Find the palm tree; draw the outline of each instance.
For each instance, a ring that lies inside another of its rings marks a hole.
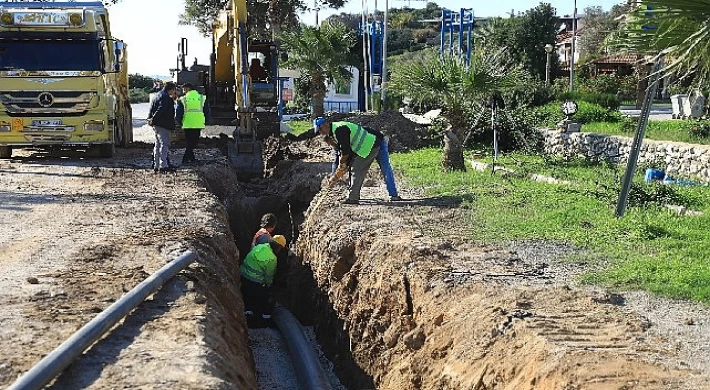
[[[430,104],[442,107],[442,116],[449,122],[450,128],[444,134],[444,147],[442,164],[444,169],[466,171],[463,155],[463,141],[472,127],[469,123],[470,115],[478,104],[485,106],[492,96],[517,85],[523,76],[518,67],[511,66],[505,59],[505,51],[497,50],[486,53],[480,51],[473,54],[470,67],[457,57],[447,55],[440,57],[434,52],[428,51],[419,59],[402,64],[400,68],[393,71],[391,83],[392,90],[411,99],[416,103]]]
[[[665,75],[672,75],[682,78],[694,74],[694,82],[699,85],[706,84],[710,75],[710,0],[645,0],[637,2],[612,43],[615,47],[643,54],[665,55],[666,60],[665,65],[661,72]]]
[[[284,63],[285,67],[300,71],[303,75],[303,79],[310,81],[310,87],[312,110],[312,117],[323,116],[327,83],[335,84],[349,82],[352,76],[346,66],[356,64],[351,55],[351,50],[355,44],[354,32],[339,22],[330,22],[323,24],[320,28],[305,26],[299,31],[284,32],[280,37],[282,46],[288,53],[288,60]]]

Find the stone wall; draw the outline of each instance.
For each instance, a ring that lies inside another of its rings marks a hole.
[[[672,175],[689,178],[700,179],[704,181],[710,181],[710,146],[661,141],[644,140],[639,156],[639,165],[651,165]],[[627,163],[633,139],[627,137],[611,136],[593,133],[562,133],[553,130],[541,129],[544,139],[544,151],[549,154],[561,156],[566,155],[578,156],[588,158],[600,158],[619,163]]]

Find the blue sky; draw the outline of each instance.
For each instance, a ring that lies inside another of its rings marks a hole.
[[[112,26],[114,35],[128,43],[129,65],[129,72],[150,75],[169,75],[169,69],[175,67],[178,43],[181,37],[188,38],[188,65],[192,64],[196,56],[200,64],[208,64],[211,50],[210,40],[201,36],[194,27],[186,26],[178,26],[179,15],[184,7],[183,0],[123,0],[110,8]],[[438,0],[437,4],[450,9],[473,8],[476,16],[506,16],[506,12],[527,10],[540,3],[536,0],[472,1],[463,0]],[[342,12],[359,13],[362,9],[362,0],[351,0],[344,8],[337,10],[321,10],[318,18],[322,20],[330,15]],[[577,0],[577,7],[580,13],[586,6],[599,5],[606,9],[622,0]],[[559,15],[572,14],[575,0],[548,0],[557,9]],[[389,8],[399,8],[408,5],[408,0],[389,0]],[[301,15],[301,19],[308,24],[315,24],[315,13],[306,13]],[[425,5],[424,1],[411,0],[411,8],[421,8]],[[375,0],[367,0],[368,6],[371,10],[375,8]],[[377,0],[378,9],[384,9],[385,0]]]

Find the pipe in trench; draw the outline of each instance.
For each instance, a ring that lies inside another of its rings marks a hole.
[[[164,266],[152,275],[139,284],[81,328],[68,339],[46,356],[10,386],[7,390],[35,390],[40,389],[60,373],[106,332],[138,306],[150,295],[156,292],[169,280],[186,267],[196,260],[196,256],[192,251],[188,251]]]
[[[332,388],[325,372],[322,367],[316,354],[307,339],[300,324],[293,314],[284,307],[280,305],[276,305],[273,312],[273,319],[285,341],[295,368],[299,383],[301,388],[305,390],[331,390]]]

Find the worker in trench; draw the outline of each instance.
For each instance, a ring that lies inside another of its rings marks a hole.
[[[256,232],[254,236],[251,244],[251,248],[259,244],[267,243],[272,239],[272,235],[277,225],[278,221],[276,216],[272,213],[267,213],[262,216],[260,223],[260,229]]]
[[[402,200],[398,193],[389,159],[388,146],[383,134],[377,130],[349,122],[333,122],[322,117],[314,119],[314,126],[316,134],[320,133],[326,137],[326,141],[337,149],[341,156],[338,165],[328,185],[332,188],[352,167],[352,180],[348,197],[344,204],[359,204],[361,189],[368,171],[373,161],[377,160],[385,182],[391,201],[398,201]]]
[[[245,305],[245,314],[249,327],[258,327],[273,326],[271,317],[274,305],[271,289],[276,271],[279,254],[286,248],[286,238],[282,235],[276,235],[266,243],[255,245],[247,255],[240,268],[240,274],[243,298]]]

